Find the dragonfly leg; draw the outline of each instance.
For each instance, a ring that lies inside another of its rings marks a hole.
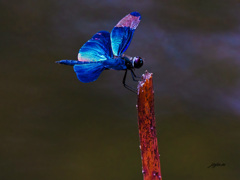
[[[130,68],[131,72],[131,73],[133,81],[137,81],[141,80],[141,77],[137,77],[133,70],[131,69]]]
[[[137,94],[137,90],[133,88],[126,84],[126,82],[127,70],[126,70],[124,75],[123,80],[122,82],[125,88],[136,94]]]

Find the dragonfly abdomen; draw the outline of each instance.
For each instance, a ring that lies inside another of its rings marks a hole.
[[[56,63],[61,64],[73,66],[76,64],[83,64],[83,62],[75,60],[59,60],[61,61],[56,61]]]

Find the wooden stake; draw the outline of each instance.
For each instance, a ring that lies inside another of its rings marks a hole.
[[[137,106],[138,110],[138,121],[140,141],[140,145],[142,162],[142,171],[144,179],[145,180],[162,180],[160,165],[160,160],[156,132],[156,125],[154,111],[154,93],[153,88],[152,73],[148,73],[146,70],[146,73],[142,75],[142,81],[139,82],[138,87],[138,102]]]

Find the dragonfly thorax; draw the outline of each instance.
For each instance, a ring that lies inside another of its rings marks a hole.
[[[138,57],[132,57],[125,55],[123,55],[122,58],[123,59],[125,60],[125,64],[128,70],[129,69],[138,68],[142,67],[143,63],[143,59],[142,58],[137,56]]]

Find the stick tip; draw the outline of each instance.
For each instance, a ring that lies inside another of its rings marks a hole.
[[[142,74],[142,78],[141,82],[140,80],[137,88],[138,90],[138,95],[140,91],[141,88],[142,90],[142,88],[145,84],[148,79],[148,81],[152,78],[152,74],[154,73],[150,73],[146,70],[144,74]]]
[[[148,81],[152,76],[153,73],[149,73],[146,69],[145,74],[142,75],[142,78],[145,82],[148,78]]]

